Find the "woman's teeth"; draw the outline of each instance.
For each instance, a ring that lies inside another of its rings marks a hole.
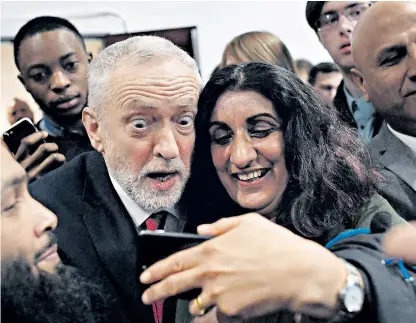
[[[252,181],[261,177],[265,175],[267,171],[268,170],[257,170],[252,172],[243,174],[237,174],[237,178],[241,181]]]

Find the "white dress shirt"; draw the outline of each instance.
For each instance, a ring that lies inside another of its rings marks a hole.
[[[414,156],[415,158],[416,156],[416,137],[410,136],[399,132],[393,129],[392,128],[388,123],[387,125],[388,129],[392,132],[394,136],[395,136],[406,145],[410,149]]]

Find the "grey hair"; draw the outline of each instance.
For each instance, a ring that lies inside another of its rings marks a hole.
[[[186,52],[168,40],[157,36],[136,36],[113,44],[102,51],[90,62],[88,73],[88,106],[96,110],[105,104],[105,100],[112,95],[107,94],[108,90],[106,87],[110,73],[118,67],[120,63],[130,59],[137,61],[145,61],[154,58],[169,58],[176,59],[188,66],[194,71],[201,88],[202,86],[202,81],[197,64],[193,58],[189,56]]]

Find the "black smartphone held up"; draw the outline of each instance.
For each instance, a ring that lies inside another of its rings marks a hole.
[[[10,151],[15,155],[21,143],[22,139],[38,131],[35,126],[29,118],[22,118],[22,119],[13,124],[8,130],[4,132],[2,136],[4,141],[8,147]]]
[[[212,237],[208,236],[203,236],[195,234],[167,232],[163,231],[150,231],[144,230],[139,232],[139,249],[138,253],[139,257],[139,263],[142,271],[143,271],[158,261],[163,259],[179,251],[195,246],[208,240]],[[190,300],[194,299],[200,294],[201,290],[195,289],[177,295],[176,297],[181,299]]]

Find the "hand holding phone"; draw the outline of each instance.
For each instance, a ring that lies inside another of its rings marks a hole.
[[[61,165],[65,162],[65,157],[61,154],[58,153],[58,146],[54,143],[46,143],[47,133],[42,131],[38,131],[29,118],[23,118],[16,123],[3,134],[3,140],[9,148],[15,158],[27,172],[29,180],[33,180],[47,172]]]
[[[212,237],[194,234],[184,233],[178,233],[159,231],[150,231],[144,230],[139,232],[139,260],[141,271],[143,271],[155,263],[175,253],[185,249],[193,247],[210,239]],[[197,297],[201,291],[200,289],[195,289],[175,296],[178,298],[187,300],[191,300]]]
[[[13,155],[17,153],[23,139],[39,131],[37,129],[29,118],[22,118],[22,119],[13,124],[8,130],[4,132],[2,136],[4,141]],[[30,153],[32,153],[37,149],[35,149]],[[41,136],[40,139],[44,139]]]

